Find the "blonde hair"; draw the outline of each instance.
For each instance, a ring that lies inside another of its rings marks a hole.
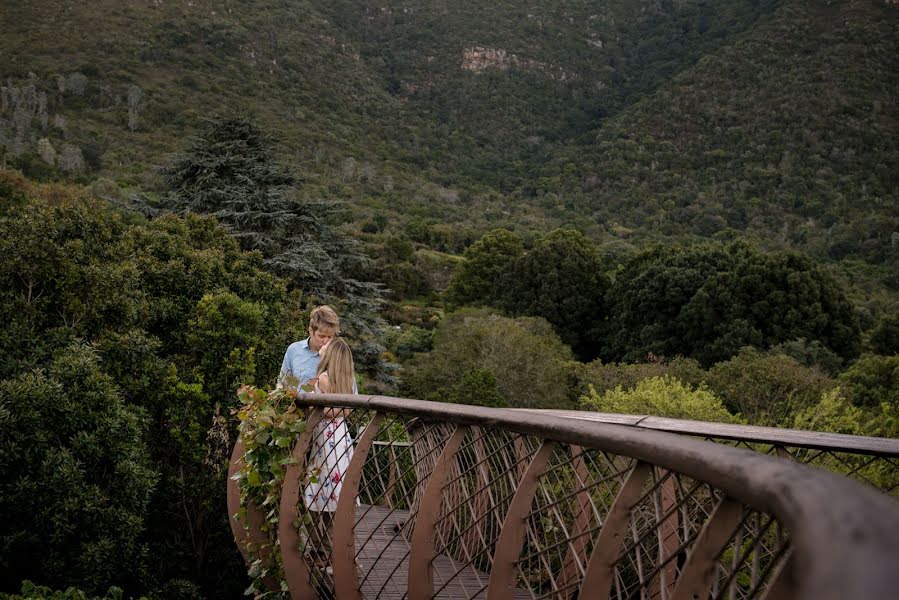
[[[330,306],[322,305],[313,309],[310,315],[309,328],[311,333],[324,329],[331,329],[335,334],[339,332],[339,318],[335,311]]]
[[[353,394],[354,374],[354,363],[351,349],[342,338],[334,338],[328,345],[318,367],[317,376],[327,371],[328,379],[330,383],[330,393],[341,394]]]

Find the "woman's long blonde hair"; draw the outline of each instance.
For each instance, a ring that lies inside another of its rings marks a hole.
[[[354,363],[351,349],[342,338],[334,338],[328,345],[318,367],[317,376],[327,371],[330,388],[330,393],[341,394],[353,394],[354,372]]]

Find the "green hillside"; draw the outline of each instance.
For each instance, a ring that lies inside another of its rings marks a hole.
[[[681,235],[686,231],[706,237],[730,230],[755,233],[780,246],[801,248],[821,258],[840,259],[850,255],[875,264],[895,264],[899,254],[896,237],[899,194],[899,149],[896,108],[899,79],[899,40],[894,36],[897,8],[893,5],[869,2],[790,2],[782,7],[769,19],[635,103],[596,132],[595,143],[556,163],[556,173],[564,173],[570,159],[578,168],[560,187],[579,213],[587,205],[597,221],[618,220],[629,226],[666,235]]]
[[[375,218],[398,229],[430,223],[451,224],[456,241],[433,243],[427,235],[412,238],[437,250],[458,252],[490,227],[505,226],[529,236],[564,224],[580,228],[617,256],[656,240],[747,235],[776,246],[798,248],[824,260],[863,260],[875,268],[874,277],[895,288],[897,212],[899,43],[895,35],[897,5],[874,0],[827,2],[779,0],[593,2],[566,0],[547,7],[510,0],[477,5],[452,5],[445,2],[274,0],[118,3],[106,0],[62,9],[52,2],[5,3],[0,28],[0,164],[17,168],[33,179],[112,179],[124,188],[160,189],[157,169],[213,111],[248,110],[277,133],[282,158],[300,174],[300,195],[347,201],[357,224]]]
[[[494,0],[478,3],[414,0],[161,0],[66,2],[0,0],[0,472],[0,598],[144,597],[154,600],[250,597],[284,572],[263,566],[264,544],[246,566],[233,541],[224,497],[237,420],[257,429],[246,441],[241,494],[265,507],[272,524],[292,438],[306,426],[287,389],[270,396],[287,345],[306,336],[313,306],[330,303],[339,314],[360,393],[499,407],[599,410],[899,438],[899,0]],[[876,463],[863,468],[834,454],[815,465],[863,477],[896,496],[896,469]],[[351,370],[324,355],[333,382]]]

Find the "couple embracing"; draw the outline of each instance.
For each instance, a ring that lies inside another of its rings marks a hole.
[[[347,343],[339,337],[339,319],[335,311],[328,306],[318,306],[311,312],[307,339],[292,343],[287,349],[281,367],[278,386],[287,385],[287,380],[296,381],[300,391],[312,391],[316,393],[357,394],[352,353]],[[343,479],[352,456],[353,440],[346,423],[346,410],[325,407],[315,430],[309,460],[309,482],[304,489],[303,498],[307,509],[318,513],[317,526],[310,532],[315,549],[325,563],[330,552],[329,531],[333,513],[336,509]]]

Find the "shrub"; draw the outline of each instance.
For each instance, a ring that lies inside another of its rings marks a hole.
[[[601,412],[657,416],[729,423],[737,421],[726,409],[719,398],[703,387],[693,388],[668,375],[643,379],[633,388],[627,390],[620,386],[600,394],[593,389],[585,396],[581,398],[582,405],[590,410]]]
[[[729,360],[717,364],[709,370],[707,381],[710,389],[721,398],[728,409],[753,425],[780,426],[789,426],[797,413],[817,403],[824,393],[833,389],[837,384],[819,369],[802,365],[796,359],[783,355],[766,354],[752,348],[744,348],[738,355]]]
[[[89,593],[98,593],[113,584],[132,590],[143,581],[147,558],[143,538],[148,505],[158,476],[149,464],[145,411],[126,404],[112,380],[102,372],[94,349],[81,344],[61,350],[46,371],[37,371],[0,382],[0,452],[0,469],[4,474],[0,489],[0,542],[4,558],[3,587],[8,588],[24,578],[55,586],[75,585]]]
[[[466,373],[487,369],[495,377],[497,389],[507,404],[514,407],[557,408],[570,406],[564,381],[564,364],[571,356],[570,349],[564,345],[545,320],[528,317],[513,319],[493,314],[485,310],[466,309],[449,315],[438,325],[434,339],[434,348],[430,353],[416,355],[405,367],[402,377],[404,381],[404,392],[410,396],[423,399],[440,399],[457,387]]]

